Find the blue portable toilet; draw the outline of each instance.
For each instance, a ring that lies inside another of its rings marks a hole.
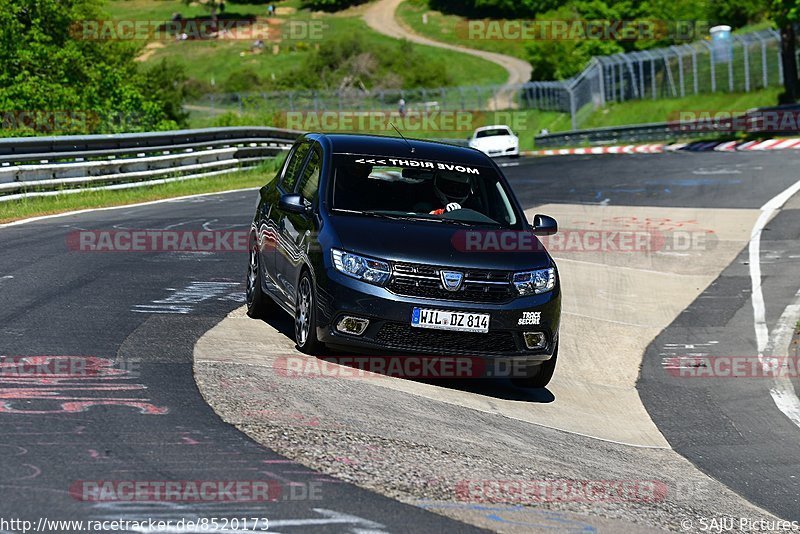
[[[722,63],[729,63],[732,58],[733,49],[732,28],[727,25],[719,25],[713,27],[709,30],[712,42],[712,51],[715,62]]]

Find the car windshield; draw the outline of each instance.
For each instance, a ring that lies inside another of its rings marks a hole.
[[[468,165],[460,163],[401,159],[373,156],[336,155],[334,159],[334,177],[332,191],[332,209],[366,215],[430,221],[461,225],[518,228],[521,221],[510,201],[511,195],[504,187],[497,172],[490,167]]]
[[[495,136],[504,136],[511,135],[509,130],[505,128],[495,128],[493,129],[481,130],[475,133],[475,138],[481,138]]]

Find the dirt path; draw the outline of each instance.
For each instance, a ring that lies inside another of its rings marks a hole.
[[[511,56],[453,45],[433,40],[415,33],[403,25],[395,17],[395,12],[402,0],[378,0],[364,13],[364,20],[375,31],[394,38],[407,40],[419,44],[441,48],[469,54],[492,62],[501,66],[507,70],[508,76],[506,84],[501,88],[490,102],[490,109],[497,110],[514,108],[513,90],[510,86],[521,84],[530,80],[532,69],[531,65],[527,62]]]

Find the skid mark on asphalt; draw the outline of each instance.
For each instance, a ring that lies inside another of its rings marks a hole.
[[[184,288],[178,290],[170,288],[165,289],[174,293],[163,299],[154,300],[147,304],[138,304],[131,307],[131,312],[153,314],[178,314],[185,315],[194,312],[197,305],[210,300],[240,302],[244,302],[243,284],[239,282],[194,281]]]

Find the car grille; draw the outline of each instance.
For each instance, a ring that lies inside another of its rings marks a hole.
[[[500,303],[509,301],[514,297],[515,293],[511,280],[511,273],[506,271],[453,269],[464,273],[464,281],[458,291],[449,291],[443,288],[439,272],[449,268],[407,263],[393,263],[393,275],[387,287],[391,291],[397,295],[456,301],[487,303]]]
[[[388,322],[383,324],[375,339],[379,343],[389,348],[427,354],[431,353],[442,354],[507,353],[520,352],[511,331],[497,331],[485,333],[461,332],[416,328],[402,323]]]

